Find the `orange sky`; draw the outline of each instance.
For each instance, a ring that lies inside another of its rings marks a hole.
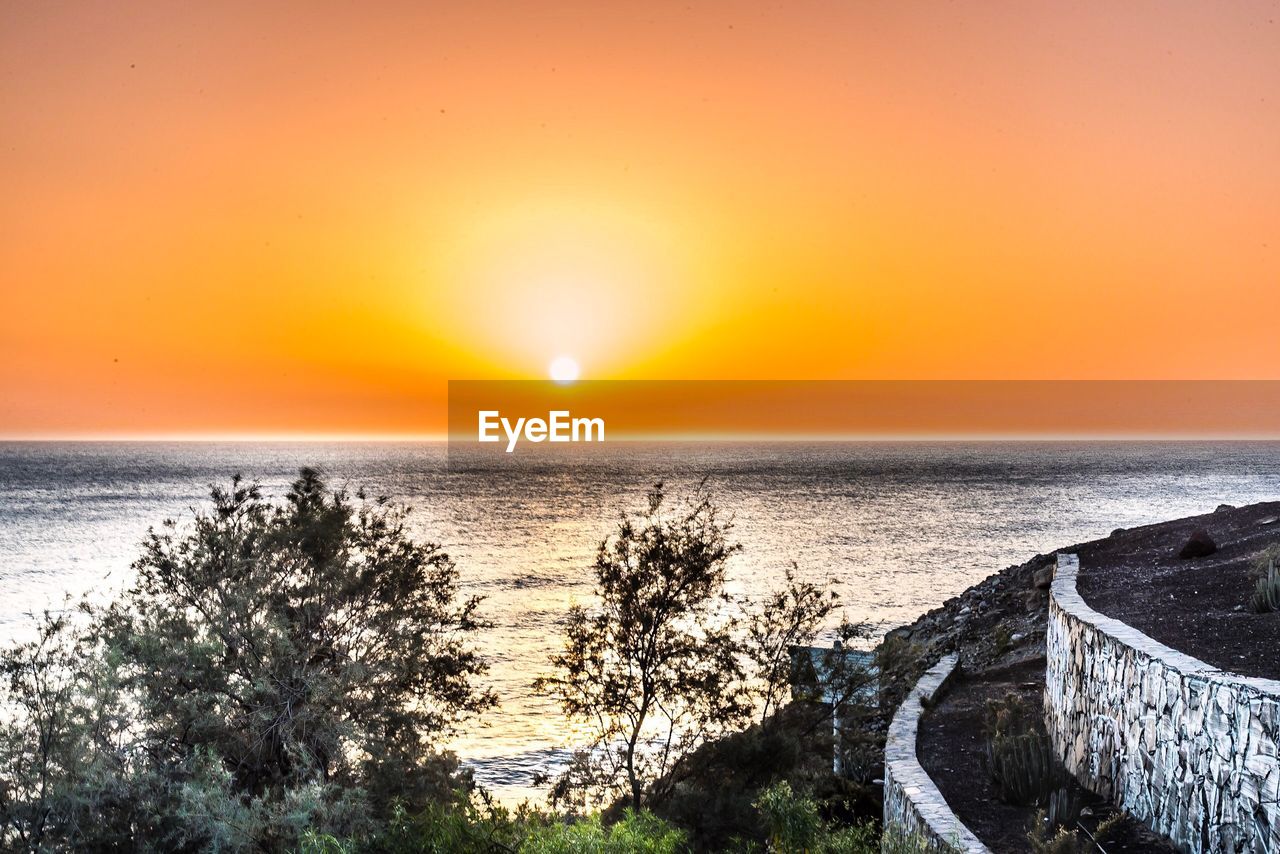
[[[1258,3],[629,3],[5,3],[0,21],[0,436],[264,433],[422,433],[443,430],[447,378],[540,378],[553,355],[571,353],[591,378],[1280,378],[1280,7]]]

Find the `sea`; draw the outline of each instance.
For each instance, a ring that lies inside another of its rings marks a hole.
[[[495,796],[507,803],[545,798],[533,775],[558,768],[582,737],[531,684],[560,644],[561,624],[571,603],[590,603],[592,556],[624,512],[642,510],[649,487],[660,480],[676,496],[704,481],[733,523],[733,539],[743,546],[729,568],[733,592],[750,598],[773,589],[793,562],[802,578],[836,585],[845,618],[867,622],[882,632],[906,623],[996,571],[1063,546],[1105,536],[1113,530],[1280,497],[1280,442],[897,442],[692,442],[610,443],[581,458],[548,453],[522,458],[520,466],[463,465],[438,443],[0,442],[0,643],[30,637],[36,614],[84,595],[101,602],[124,587],[147,530],[172,517],[181,524],[206,502],[210,484],[225,484],[237,472],[279,497],[303,465],[321,469],[333,484],[385,496],[409,506],[413,536],[443,545],[458,566],[463,591],[483,596],[482,614],[493,625],[474,639],[490,666],[484,681],[498,694],[501,705],[450,745]]]

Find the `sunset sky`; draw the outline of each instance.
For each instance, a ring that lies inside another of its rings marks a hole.
[[[587,379],[1280,379],[1280,6],[1274,3],[534,2],[530,3],[5,3],[0,27],[0,436],[423,434],[444,429],[447,380],[543,378],[553,357],[571,354]]]

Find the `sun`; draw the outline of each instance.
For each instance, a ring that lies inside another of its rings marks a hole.
[[[549,366],[549,374],[552,381],[562,384],[568,384],[577,380],[580,372],[578,364],[571,356],[561,355],[553,359]]]

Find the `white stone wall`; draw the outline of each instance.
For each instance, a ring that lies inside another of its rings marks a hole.
[[[954,669],[958,657],[953,654],[945,657],[922,677],[896,712],[886,738],[885,756],[883,821],[886,840],[884,848],[889,849],[889,840],[895,836],[913,841],[925,852],[966,852],[970,854],[990,854],[989,850],[959,821],[917,759],[917,737],[919,720],[924,707],[921,699],[931,700]]]
[[[1243,677],[1222,671],[1161,644],[1129,626],[1090,609],[1077,591],[1078,560],[1075,555],[1060,555],[1050,598],[1047,638],[1046,723],[1059,756],[1082,784],[1132,814],[1185,852],[1254,852],[1280,854],[1280,682]]]

